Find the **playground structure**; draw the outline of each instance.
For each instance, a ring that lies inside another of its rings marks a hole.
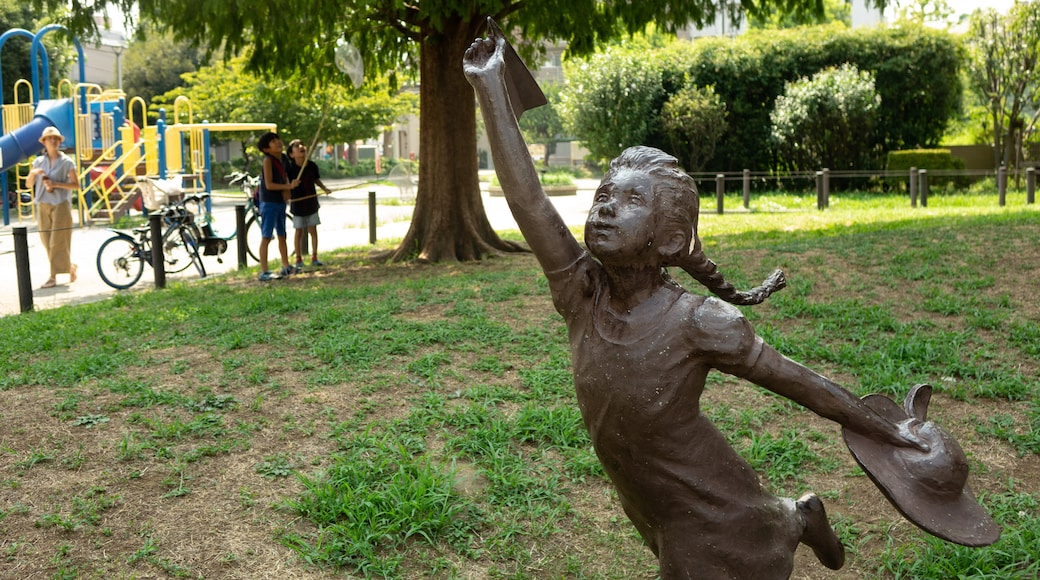
[[[41,39],[49,32],[67,31],[62,25],[47,25],[34,34],[22,29],[11,29],[0,35],[0,62],[4,44],[11,38],[22,37],[31,41],[32,80],[19,79],[14,85],[14,103],[5,104],[0,94],[0,181],[3,224],[10,225],[12,208],[18,220],[36,220],[33,193],[25,184],[32,158],[44,150],[39,138],[47,127],[56,127],[66,139],[63,146],[77,164],[79,187],[76,204],[80,225],[101,221],[113,222],[132,209],[142,210],[140,183],[147,179],[179,180],[181,193],[212,192],[210,132],[276,131],[276,123],[193,123],[190,100],[180,96],[174,101],[172,123],[167,123],[166,110],[160,110],[157,122],[149,126],[145,101],[138,96],[127,102],[125,93],[84,82],[85,70],[84,54],[78,39],[70,37],[78,53],[79,84],[63,78],[56,86],[56,98],[51,98],[48,56]]]

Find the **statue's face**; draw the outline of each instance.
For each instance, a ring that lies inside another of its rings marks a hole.
[[[587,246],[596,257],[603,261],[620,262],[631,261],[645,264],[653,253],[650,242],[654,239],[654,230],[656,223],[654,211],[654,195],[652,189],[653,179],[644,172],[622,169],[604,179],[597,190],[585,225],[585,241]]]

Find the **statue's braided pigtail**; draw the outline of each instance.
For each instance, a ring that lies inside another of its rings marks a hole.
[[[773,293],[780,290],[786,286],[786,278],[780,269],[775,270],[762,284],[748,291],[739,291],[718,271],[717,266],[712,260],[708,259],[700,248],[699,242],[680,266],[685,271],[715,294],[727,302],[737,305],[752,305],[761,303]]]

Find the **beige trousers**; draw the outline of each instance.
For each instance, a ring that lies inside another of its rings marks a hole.
[[[71,269],[71,259],[70,254],[72,229],[73,223],[71,205],[68,201],[57,205],[42,203],[38,204],[38,225],[42,242],[47,251],[50,268],[50,278],[54,279],[57,274],[69,273]]]

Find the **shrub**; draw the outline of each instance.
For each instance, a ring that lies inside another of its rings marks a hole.
[[[724,135],[727,128],[726,115],[726,107],[712,87],[701,88],[694,86],[688,86],[671,96],[662,108],[660,115],[660,126],[674,154],[688,172],[699,172],[714,155],[717,142]]]
[[[561,96],[560,113],[568,133],[579,136],[596,162],[604,163],[615,157],[626,147],[651,144],[648,139],[657,132],[658,113],[663,101],[663,92],[660,69],[652,57],[648,59],[646,50],[638,51],[612,47],[607,51],[596,55],[587,61],[577,61],[577,65],[568,67],[568,86]]]
[[[803,79],[787,84],[784,93],[776,101],[771,117],[772,128],[771,139],[782,167],[793,170],[811,170],[827,167],[833,170],[864,169],[876,168],[878,164],[874,135],[876,128],[880,100],[875,90],[873,75],[860,71],[854,66],[846,64],[838,68],[825,69],[809,79]]]

